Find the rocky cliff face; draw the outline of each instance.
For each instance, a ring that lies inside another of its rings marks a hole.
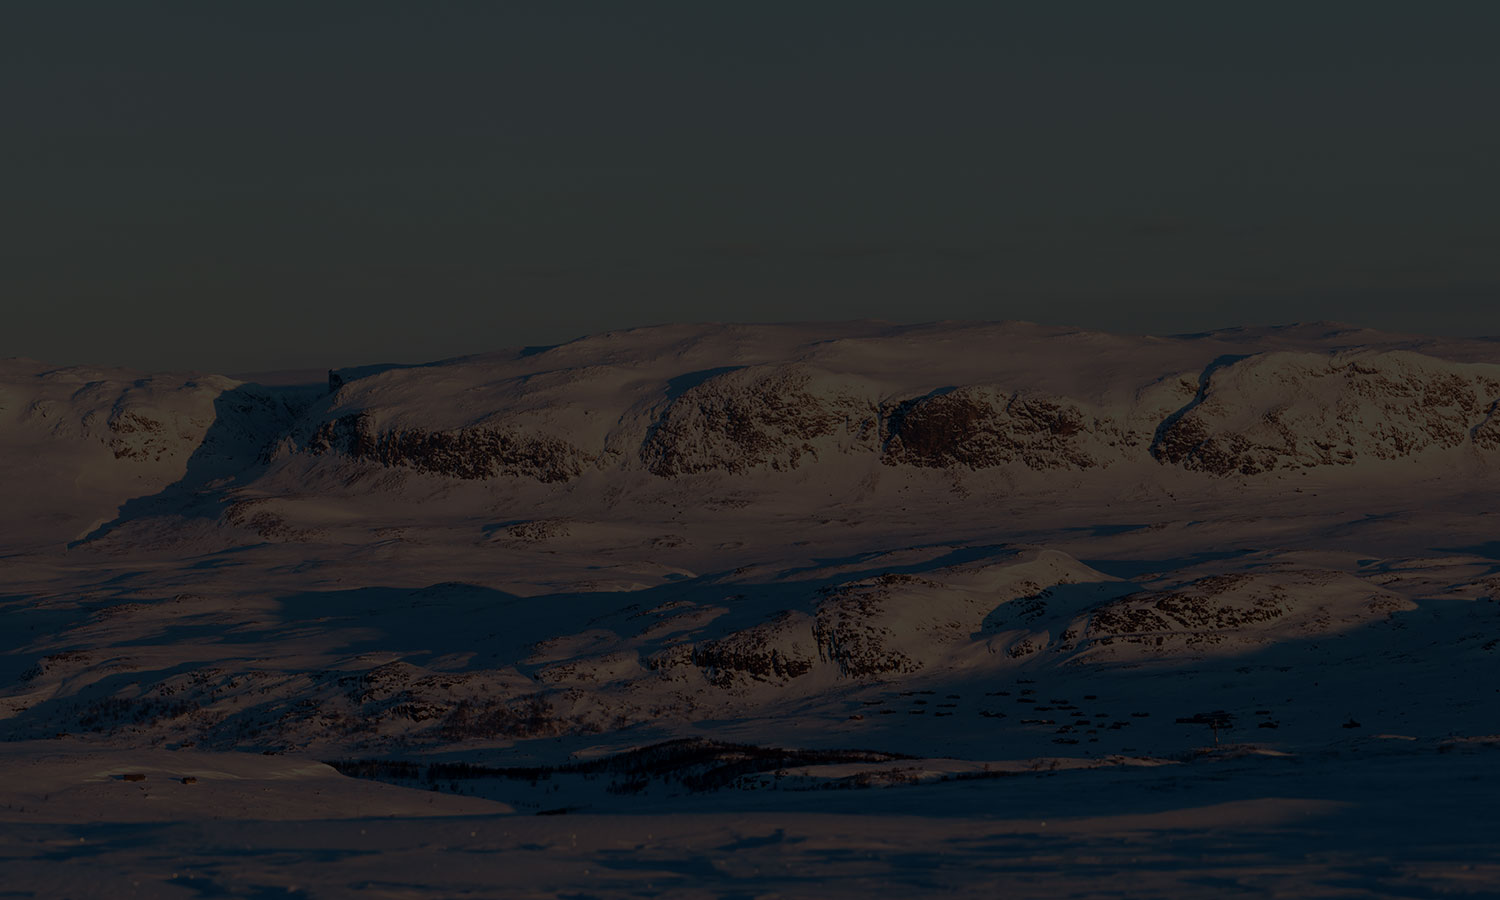
[[[806,613],[787,610],[779,613],[763,624],[693,645],[686,656],[688,660],[703,671],[711,683],[725,688],[744,678],[766,681],[785,681],[808,674],[818,661],[813,621]]]
[[[959,465],[972,469],[990,468],[1018,462],[1034,470],[1067,468],[1086,469],[1106,465],[1124,450],[1137,445],[1140,439],[1106,416],[1093,415],[1066,398],[1030,397],[989,387],[962,387],[898,403],[887,408],[884,423],[887,438],[882,459],[886,464],[942,468]]]
[[[401,467],[457,479],[474,480],[508,476],[527,477],[543,482],[562,482],[578,476],[593,459],[569,442],[550,436],[512,433],[497,428],[473,427],[442,431],[429,431],[413,428],[376,429],[369,413],[353,413],[320,424],[307,441],[304,448],[314,456],[336,453],[390,467]]]
[[[877,410],[850,380],[841,380],[797,366],[749,368],[718,375],[688,388],[672,401],[640,449],[640,458],[650,472],[664,477],[710,471],[737,473],[761,466],[783,472],[826,455],[871,445],[877,429]]]

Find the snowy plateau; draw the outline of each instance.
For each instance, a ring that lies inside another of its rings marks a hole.
[[[0,897],[868,897],[1425,897],[1500,894],[1500,341],[1405,336],[1324,323],[1157,338],[1021,324],[854,324],[662,326],[447,361],[237,377],[0,362]]]

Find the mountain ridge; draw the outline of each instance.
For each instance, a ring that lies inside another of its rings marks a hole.
[[[942,472],[961,489],[1031,490],[1064,474],[1123,470],[1165,484],[1169,468],[1201,477],[1244,478],[1402,461],[1416,479],[1452,468],[1485,478],[1500,458],[1500,349],[1481,355],[1474,343],[1386,335],[1327,323],[1166,338],[1124,336],[1023,323],[892,325],[860,322],[855,326],[667,326],[595,335],[550,348],[529,348],[412,366],[376,366],[347,371],[339,386],[269,387],[201,374],[155,374],[18,361],[0,367],[0,409],[11,456],[71,460],[65,466],[14,466],[0,477],[20,502],[38,509],[59,493],[77,497],[76,513],[52,503],[50,539],[80,540],[105,534],[144,512],[186,503],[224,511],[304,495],[309,484],[328,496],[354,490],[420,497],[448,492],[442,482],[492,483],[504,493],[518,479],[561,490],[601,475],[612,492],[649,490],[650,479],[716,478],[728,492],[740,481],[756,492],[798,489],[793,474],[810,471],[869,485],[899,473]],[[318,533],[311,523],[280,524],[262,508],[256,530],[285,537]],[[249,520],[219,513],[226,528]],[[153,492],[163,494],[148,504],[126,505]]]

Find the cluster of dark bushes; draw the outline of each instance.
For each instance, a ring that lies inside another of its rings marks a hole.
[[[563,724],[558,720],[550,703],[541,695],[531,695],[518,702],[506,703],[482,703],[467,699],[459,701],[446,716],[439,729],[443,741],[454,742],[477,738],[509,737],[524,738],[555,735],[563,729]]]
[[[100,732],[130,725],[148,726],[163,720],[179,718],[197,711],[200,707],[195,703],[182,700],[169,700],[150,698],[126,698],[110,697],[91,702],[80,710],[77,722],[82,729]]]
[[[358,759],[354,760],[333,760],[326,763],[345,776],[374,780],[395,781],[406,781],[417,780],[421,777],[422,766],[412,762],[393,760]]]

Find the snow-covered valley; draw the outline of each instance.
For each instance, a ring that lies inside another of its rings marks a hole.
[[[1395,335],[1321,324],[1150,339],[1026,324],[668,326],[416,366],[376,366],[279,379],[54,367],[26,360],[0,361],[0,607],[1,863],[17,896],[560,896],[846,896],[897,883],[905,894],[1056,896],[1419,896],[1500,891],[1494,764],[1500,751],[1500,552],[1492,501],[1500,480],[1500,344]],[[61,872],[60,859],[97,858],[91,880]]]

